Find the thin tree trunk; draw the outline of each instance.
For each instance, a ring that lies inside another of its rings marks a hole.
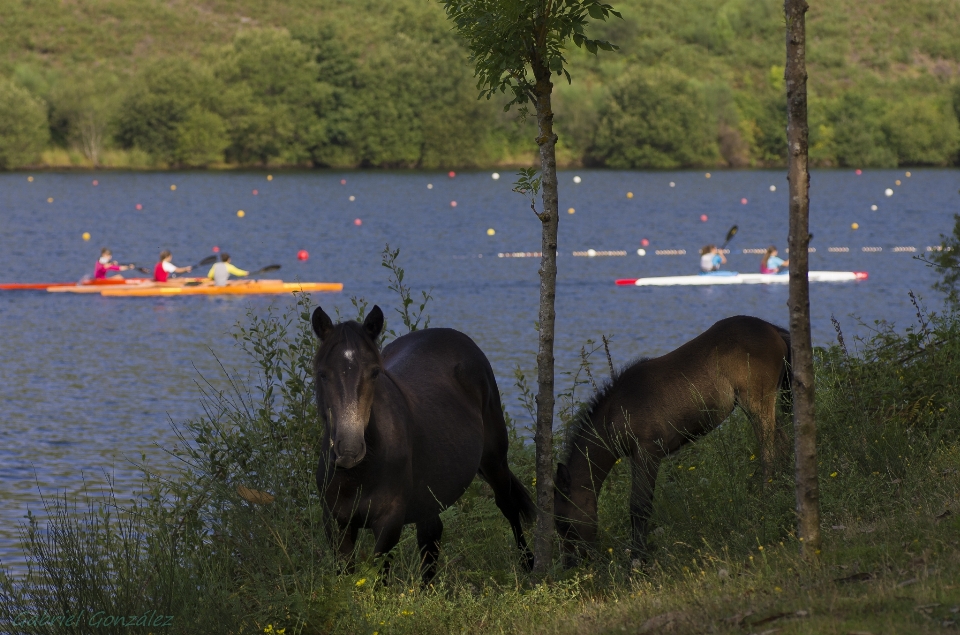
[[[795,435],[795,470],[798,528],[802,554],[809,559],[816,559],[820,552],[821,537],[817,461],[815,406],[815,388],[810,321],[809,286],[808,282],[809,210],[808,132],[805,52],[805,16],[808,6],[806,0],[784,0],[786,23],[786,57],[785,76],[788,106],[787,136],[789,161],[789,301],[792,366],[793,415]]]
[[[538,142],[541,162],[543,212],[539,215],[542,225],[542,252],[540,272],[539,341],[537,360],[538,372],[537,415],[535,435],[536,457],[536,499],[538,511],[534,540],[535,572],[542,574],[548,570],[553,560],[554,524],[553,440],[554,388],[554,352],[555,306],[557,267],[556,263],[558,227],[558,188],[555,151],[557,137],[553,131],[553,114],[551,106],[552,87],[549,70],[535,64],[534,69],[537,82],[535,87],[537,120],[539,128]]]

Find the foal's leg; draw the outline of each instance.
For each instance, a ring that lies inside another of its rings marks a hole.
[[[632,546],[637,558],[645,559],[648,555],[646,541],[649,518],[651,513],[655,484],[659,467],[660,459],[647,452],[641,448],[637,448],[631,456],[631,485],[630,504],[631,532]]]
[[[420,562],[423,584],[426,585],[432,580],[436,573],[436,565],[439,553],[439,545],[443,529],[443,525],[439,515],[417,523],[417,537],[420,554]]]
[[[777,451],[777,424],[776,409],[777,391],[770,391],[752,405],[752,412],[748,414],[752,420],[759,441],[761,453],[761,465],[764,483],[773,478],[775,470]]]
[[[332,518],[328,517],[324,523],[327,536],[330,543],[336,547],[337,553],[337,566],[338,570],[348,573],[352,573],[354,566],[354,551],[359,527],[352,523],[346,526],[342,526]]]

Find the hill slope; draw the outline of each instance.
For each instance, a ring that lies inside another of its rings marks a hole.
[[[227,163],[405,167],[473,166],[530,162],[534,127],[500,111],[502,104],[477,102],[471,68],[438,3],[421,0],[382,2],[217,0],[204,2],[141,0],[0,0],[0,167],[35,164],[42,153],[48,164],[139,166],[198,166]],[[625,18],[596,28],[622,49],[596,58],[576,49],[571,52],[574,85],[557,85],[562,161],[631,168],[774,165],[784,163],[783,47],[782,6],[778,0],[628,0],[614,3]],[[819,165],[956,165],[960,146],[960,0],[874,1],[814,2],[809,14],[811,154]]]

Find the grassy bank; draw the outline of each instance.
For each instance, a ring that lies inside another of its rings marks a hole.
[[[303,298],[284,312],[252,317],[236,331],[237,344],[250,354],[250,371],[207,384],[201,397],[205,415],[178,427],[182,439],[170,451],[179,471],[175,477],[161,477],[145,464],[142,495],[126,501],[108,495],[86,510],[68,501],[48,501],[49,521],[28,523],[23,533],[30,572],[17,578],[0,577],[0,626],[18,633],[87,633],[96,615],[141,616],[147,612],[173,616],[166,629],[98,626],[97,632],[232,633],[593,633],[696,632],[869,633],[938,632],[960,624],[960,385],[960,316],[919,313],[917,325],[896,331],[880,323],[869,340],[844,343],[817,353],[821,494],[825,539],[820,567],[797,559],[789,449],[784,448],[778,474],[766,483],[760,478],[756,444],[747,421],[737,413],[718,430],[663,462],[658,480],[649,563],[635,562],[628,556],[627,465],[617,465],[601,495],[599,548],[590,561],[573,571],[554,567],[545,581],[533,580],[522,570],[507,527],[486,484],[476,481],[459,503],[442,514],[445,527],[438,577],[425,589],[418,582],[415,532],[408,526],[395,555],[391,578],[380,579],[369,532],[361,532],[357,568],[348,574],[336,565],[322,527],[314,476],[320,436],[308,370],[315,343],[309,324],[310,301]],[[532,482],[533,452],[512,420],[511,465],[523,482]],[[82,626],[23,626],[24,614],[83,614]],[[563,419],[585,396],[584,367],[567,376]],[[400,318],[387,327],[403,332]],[[590,370],[601,376],[602,362]]]

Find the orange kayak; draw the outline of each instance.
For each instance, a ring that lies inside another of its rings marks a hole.
[[[296,291],[309,292],[338,292],[343,290],[343,283],[307,282],[286,283],[280,280],[263,280],[259,281],[231,281],[225,286],[218,287],[208,282],[195,285],[152,283],[142,285],[100,289],[101,296],[118,297],[150,297],[161,296],[165,297],[195,295],[251,295],[291,293]]]
[[[53,287],[88,287],[110,285],[139,284],[151,281],[146,278],[130,278],[128,279],[118,276],[102,279],[87,279],[76,283],[70,282],[42,283],[8,283],[0,284],[0,290],[44,290]],[[93,292],[100,292],[96,289],[92,289]]]
[[[195,278],[181,278],[165,283],[156,283],[147,278],[129,278],[125,279],[118,276],[110,278],[97,280],[86,280],[76,284],[58,285],[53,285],[46,288],[47,292],[58,293],[100,293],[106,289],[129,288],[137,288],[159,284],[180,285],[193,283],[198,284],[207,279]]]

